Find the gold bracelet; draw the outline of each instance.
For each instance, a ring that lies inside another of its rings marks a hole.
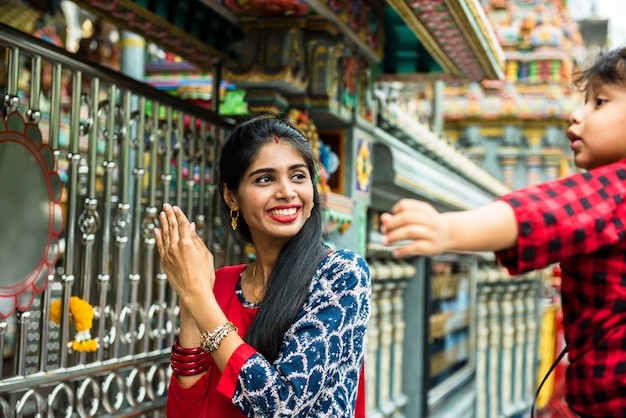
[[[205,352],[210,353],[218,349],[222,342],[231,331],[238,331],[237,327],[231,322],[229,321],[218,327],[212,332],[206,331],[201,335],[201,347]]]

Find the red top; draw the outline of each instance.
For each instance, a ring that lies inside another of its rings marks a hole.
[[[626,239],[626,160],[554,181],[518,190],[501,198],[512,206],[519,226],[519,240],[514,248],[496,253],[499,259],[513,275],[543,267],[560,261],[564,333],[568,347],[569,366],[567,372],[566,395],[569,406],[580,415],[599,417],[626,417]]]
[[[181,387],[175,375],[171,378],[168,394],[166,413],[168,418],[180,418],[201,417],[224,418],[241,417],[246,416],[230,401],[235,392],[239,372],[244,363],[257,352],[254,348],[247,344],[242,344],[232,353],[223,374],[212,360],[210,368],[194,385],[188,388]],[[258,311],[258,307],[247,307],[242,304],[235,291],[245,265],[223,267],[217,270],[214,290],[217,301],[227,317],[238,329],[238,334],[243,338],[254,317]],[[363,367],[361,370],[356,403],[355,418],[365,418],[365,393]]]

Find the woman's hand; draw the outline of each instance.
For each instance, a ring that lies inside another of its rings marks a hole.
[[[215,277],[213,256],[202,240],[196,233],[194,224],[190,224],[187,218],[179,208],[166,203],[159,217],[161,228],[155,230],[156,245],[162,261],[162,267],[167,276],[169,283],[183,301],[194,295],[206,295],[212,293]]]

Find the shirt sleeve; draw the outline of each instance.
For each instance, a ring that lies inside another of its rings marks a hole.
[[[202,416],[204,409],[208,387],[208,379],[209,373],[205,373],[196,383],[188,388],[183,388],[178,381],[175,374],[171,377],[167,395],[166,414],[168,418],[179,418],[198,417]]]
[[[625,235],[624,221],[626,212],[622,203],[625,197],[626,162],[622,161],[609,165],[603,166],[585,173],[580,173],[564,178],[534,186],[530,186],[511,193],[500,198],[513,208],[518,224],[518,241],[516,247],[496,252],[496,256],[511,274],[517,274],[541,268],[553,263],[579,255],[591,253],[622,240]]]
[[[230,360],[218,388],[224,394],[232,397],[233,402],[245,415],[281,417],[306,416],[316,408],[321,408],[327,413],[341,404],[345,412],[332,416],[352,416],[364,351],[363,342],[369,316],[371,295],[369,269],[364,259],[352,251],[342,250],[328,256],[318,269],[312,283],[311,293],[306,306],[296,319],[283,338],[278,359],[272,365],[251,348],[241,348],[241,357],[236,353]],[[232,360],[234,369],[228,371]],[[241,362],[241,369],[235,372]]]

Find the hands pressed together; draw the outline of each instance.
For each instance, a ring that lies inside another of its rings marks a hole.
[[[161,228],[155,230],[157,248],[162,261],[162,267],[168,278],[169,283],[182,300],[194,295],[212,293],[215,277],[213,256],[202,239],[196,233],[195,224],[189,222],[187,218],[180,208],[165,203],[159,217]]]

